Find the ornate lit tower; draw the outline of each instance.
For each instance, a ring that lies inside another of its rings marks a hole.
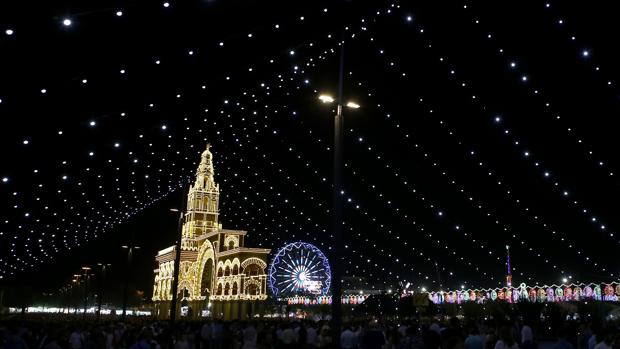
[[[184,213],[179,269],[178,297],[180,307],[174,311],[185,311],[192,316],[208,316],[229,319],[246,318],[260,311],[260,305],[255,302],[267,299],[267,287],[266,262],[270,249],[244,247],[247,231],[223,229],[219,221],[219,203],[220,189],[214,178],[213,155],[208,144],[202,153],[194,184],[190,187],[187,198],[187,209]],[[172,298],[172,284],[174,276],[175,245],[158,252],[155,259],[158,264],[154,274],[153,300],[157,307],[156,316],[166,317],[169,313],[169,305]]]
[[[198,246],[196,237],[221,229],[221,225],[218,223],[219,215],[219,184],[215,182],[214,175],[213,156],[210,150],[210,144],[207,144],[206,149],[201,156],[201,161],[197,170],[195,183],[189,190],[187,200],[187,211],[184,217],[182,247],[183,250],[197,250]]]
[[[511,267],[510,258],[510,254],[509,245],[506,245],[507,257],[507,266],[506,285],[507,287],[511,287],[512,285],[512,276],[511,271],[512,271]]]

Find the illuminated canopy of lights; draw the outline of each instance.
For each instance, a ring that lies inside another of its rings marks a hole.
[[[228,225],[249,231],[250,244],[274,249],[303,239],[324,252],[333,263],[341,263],[348,281],[372,286],[405,281],[417,289],[438,289],[438,273],[447,288],[496,287],[503,281],[504,246],[510,242],[516,278],[533,285],[567,273],[597,274],[603,282],[618,275],[613,250],[618,245],[617,155],[612,144],[618,104],[616,81],[619,72],[602,41],[589,42],[573,27],[575,13],[550,3],[513,5],[517,13],[535,14],[532,26],[506,18],[484,5],[456,2],[449,9],[406,2],[360,4],[347,16],[344,37],[340,32],[341,10],[317,4],[263,18],[238,17],[225,29],[216,21],[217,11],[192,11],[181,2],[159,2],[150,5],[56,13],[45,20],[46,33],[34,36],[25,21],[1,22],[0,113],[3,117],[3,164],[0,168],[0,278],[17,277],[85,246],[89,242],[103,240],[158,202],[181,189],[193,175],[197,156],[206,142],[212,142],[222,183],[222,217]],[[344,256],[331,257],[331,118],[336,109],[336,65],[343,36],[347,52],[344,96],[345,180],[340,192],[344,199]],[[288,279],[279,281],[293,292],[303,291],[304,280],[314,278],[311,254],[290,258],[283,267]],[[531,42],[554,42],[555,51],[543,46],[539,54],[514,39],[513,31],[524,30]],[[143,28],[153,29],[144,46],[134,47],[129,37],[143,35]],[[53,56],[34,64],[36,53],[23,47],[37,47]],[[108,41],[100,41],[102,26],[109,30]],[[447,32],[456,25],[463,30]]]

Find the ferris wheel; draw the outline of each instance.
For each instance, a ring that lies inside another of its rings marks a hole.
[[[298,295],[312,295],[319,296],[328,294],[331,281],[331,271],[328,260],[322,252],[315,246],[311,244],[303,242],[295,242],[282,247],[276,254],[270,264],[269,271],[269,286],[274,296],[278,297],[282,297]]]

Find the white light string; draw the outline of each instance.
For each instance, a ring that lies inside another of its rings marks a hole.
[[[601,68],[592,57],[592,51],[589,47],[592,45],[585,45],[580,43],[574,34],[568,34],[569,42],[572,42],[576,48],[577,56],[583,58],[578,61],[589,65],[591,70],[598,74],[601,74]],[[554,20],[556,27],[565,29],[567,31],[569,30],[569,26],[563,15],[557,15],[553,14],[555,8],[551,2],[545,2],[543,6],[545,10],[551,13],[552,16],[557,16]],[[610,89],[615,94],[617,94],[616,82],[612,79],[608,78],[603,78],[599,81],[604,81],[604,86]]]
[[[91,121],[89,125],[91,127],[95,127],[97,126],[97,122],[95,121]],[[65,180],[69,179],[69,177],[65,175],[62,175],[62,179]],[[18,196],[18,192],[13,192],[13,196],[16,197]],[[116,147],[120,145],[120,143],[116,142],[114,143],[115,147]],[[67,165],[66,161],[62,161],[62,166]],[[270,64],[274,62],[274,60],[270,58],[269,62]],[[77,237],[78,236],[79,236],[80,231],[75,231]],[[19,204],[15,204],[15,208],[19,208]],[[154,107],[151,103],[148,108],[152,108]],[[35,173],[39,173],[40,171],[36,169],[35,168]],[[107,222],[104,222],[103,221],[104,226],[110,223]],[[311,43],[307,44],[311,47],[314,45]],[[90,202],[84,202],[87,206]],[[287,54],[290,55],[290,51],[287,51]],[[30,217],[30,213],[27,213],[27,216]],[[3,181],[4,183],[8,183],[8,179],[7,181]],[[123,116],[123,112],[120,113],[120,115]],[[132,155],[132,152],[129,152],[129,155]],[[7,219],[4,224],[8,223]],[[138,160],[134,157],[134,161]],[[95,223],[103,223],[99,221]],[[26,250],[27,248],[27,244],[25,248]],[[1,263],[3,261],[1,260],[0,260]],[[179,97],[178,94],[177,97]],[[80,182],[77,183],[80,184]],[[119,190],[118,187],[117,190]],[[30,255],[30,253],[27,254]],[[143,136],[139,137],[140,138]],[[117,180],[118,182],[118,177]],[[109,218],[111,217],[106,217]],[[0,273],[1,275],[1,270]]]
[[[411,142],[410,133],[404,133],[397,122],[392,116],[390,112],[385,113],[382,109],[383,105],[379,103],[375,106],[386,115],[386,120],[390,121],[393,126],[395,131],[402,134],[405,142]],[[579,258],[584,258],[589,263],[593,263],[594,266],[599,267],[599,262],[594,262],[591,257],[584,254],[573,244],[565,241],[567,234],[562,237],[557,237],[560,241],[565,243],[569,248],[576,250]],[[384,49],[380,49],[374,40],[370,40],[370,44],[375,46],[379,56],[386,59],[387,67],[394,67],[394,59],[388,59]],[[513,199],[514,195],[514,191],[507,186],[505,179],[499,178],[497,185],[506,187],[506,193],[510,201],[514,200],[517,204],[521,203],[521,199]],[[469,194],[465,193],[464,187],[457,185],[454,180],[450,180],[450,183],[458,188],[460,193],[468,197],[468,201],[475,205],[473,197]],[[512,231],[510,227],[501,223],[495,217],[494,223],[500,225],[504,231]],[[439,166],[437,162],[430,159],[428,153],[423,153],[425,159],[432,162],[433,167]],[[538,216],[534,215],[534,221],[543,225],[544,229],[549,229],[546,223],[538,221]],[[394,72],[395,76],[403,79],[407,79],[407,74]],[[539,252],[536,254],[530,246],[529,250],[533,252],[538,257],[544,258],[545,263],[549,263],[549,260],[542,256]],[[498,175],[492,169],[488,169],[485,174],[489,176]],[[473,156],[477,153],[469,150],[467,158],[474,161]],[[412,149],[416,151],[424,152],[416,142]],[[377,93],[373,91],[368,93],[368,97],[377,97]],[[517,239],[522,245],[526,243],[522,240],[519,240],[515,233],[513,233],[513,238]],[[439,124],[444,127],[447,127],[445,121],[439,119]],[[528,214],[532,214],[528,207],[523,207],[524,211]],[[461,141],[457,141],[459,145],[467,149],[471,149],[464,145]],[[552,235],[557,235],[557,230],[549,230]],[[428,115],[433,114],[433,109],[429,106]],[[491,213],[487,211],[486,216],[493,220]],[[454,131],[449,129],[449,135],[454,137]],[[476,207],[480,210],[484,211],[480,203]],[[606,268],[600,266],[602,272],[607,272]],[[482,162],[478,162],[478,167],[484,167]],[[447,176],[446,171],[441,171],[442,176]],[[358,82],[358,86],[362,86],[362,82]],[[553,264],[554,269],[557,268],[557,264]],[[418,101],[422,103],[421,97]],[[613,273],[609,274],[614,277]]]
[[[561,128],[565,128],[569,137],[576,142],[590,161],[594,162],[597,168],[603,168],[607,162],[600,159],[595,159],[594,154],[593,147],[585,143],[584,139],[576,134],[575,128],[567,124],[561,117],[560,113],[551,109],[551,100],[544,93],[541,88],[534,87],[531,77],[520,70],[518,61],[513,58],[504,58],[510,55],[506,50],[496,45],[496,50],[502,58],[506,60],[507,71],[519,72],[516,74],[521,74],[518,80],[521,84],[531,92],[531,97],[536,95],[544,100],[542,107],[552,120],[559,122],[564,122]],[[498,43],[498,35],[489,30],[485,42],[492,44]],[[473,14],[472,24],[481,25],[481,20]],[[607,171],[607,177],[614,177],[614,171]],[[471,6],[464,5],[462,8],[471,12]],[[582,52],[588,52],[584,57],[590,57],[588,50]],[[525,76],[527,84],[522,83]],[[608,84],[611,85],[611,80]]]
[[[541,173],[544,180],[552,185],[562,198],[569,200],[568,190],[560,186],[559,182],[550,180],[552,179],[551,170],[545,169],[541,162],[533,159],[531,150],[524,146],[520,138],[514,137],[511,129],[505,127],[502,131],[506,137],[511,137],[510,141],[514,146],[518,148],[523,155],[523,158],[535,167]],[[589,215],[590,209],[580,206],[580,202],[572,199],[571,203],[578,208],[581,213],[585,216],[590,223],[594,223],[598,231],[608,231],[608,228],[598,217]],[[474,92],[470,94],[472,103],[480,107],[484,113],[488,113],[482,103],[479,95]],[[492,120],[499,126],[505,123],[501,116],[494,115]],[[453,64],[448,67],[451,78],[456,78],[456,71]],[[474,90],[470,87],[472,83],[461,82],[460,86],[465,89]],[[444,56],[439,56],[437,60],[447,65],[447,58]],[[610,231],[607,235],[620,244],[620,240],[614,238],[615,234]],[[426,48],[430,49],[435,48],[429,43]],[[422,27],[417,32],[425,33]]]
[[[311,138],[316,141],[318,146],[321,150],[323,145],[324,144],[328,142],[325,142],[319,138],[313,138],[315,137]],[[437,241],[433,241],[431,242],[436,242],[440,245],[447,249],[447,245],[444,245],[448,242],[442,242],[438,240]],[[356,200],[353,200],[351,197],[347,199],[347,202],[351,204],[356,204]],[[292,151],[294,150],[293,146],[290,146],[288,150]],[[453,249],[450,254],[456,255],[456,253]],[[386,201],[386,205],[391,205],[392,203],[388,201]],[[428,236],[428,237],[432,239],[432,235],[430,232]],[[395,208],[396,212],[400,211],[400,208]],[[307,82],[304,83],[300,85],[303,85],[308,86]],[[463,258],[461,255],[460,259],[462,262]],[[480,268],[476,267],[476,270],[481,270]],[[377,188],[373,184],[373,189]],[[452,274],[452,272],[448,271],[446,271],[450,274]],[[423,227],[419,230],[424,231]],[[471,262],[468,262],[469,265],[472,265]],[[376,195],[382,196],[382,194],[378,194]],[[362,182],[364,181],[363,177],[362,179],[361,178]],[[359,208],[359,205],[356,205],[357,208]],[[311,133],[312,135],[312,131],[308,131]],[[430,207],[433,207],[432,203]],[[373,218],[374,221],[377,218]],[[486,275],[486,272],[484,272],[484,275]],[[404,243],[407,244],[406,240]],[[414,220],[413,222],[415,224],[416,224]],[[314,166],[310,166],[308,167],[312,167]],[[407,221],[407,223],[411,223],[409,222]],[[427,236],[426,234],[423,236]],[[282,86],[279,87],[282,88]],[[307,162],[306,165],[308,165]]]

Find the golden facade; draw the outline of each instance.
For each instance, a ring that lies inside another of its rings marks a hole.
[[[202,154],[200,164],[197,171],[195,183],[189,189],[187,200],[187,208],[183,218],[178,296],[179,303],[190,306],[194,315],[205,309],[212,309],[213,316],[228,318],[244,318],[251,311],[247,306],[248,302],[267,299],[267,287],[266,262],[270,249],[244,247],[246,231],[223,229],[219,221],[219,201],[220,189],[214,178],[213,156],[208,145]],[[171,246],[157,253],[156,260],[159,266],[155,271],[153,301],[160,305],[160,310],[166,309],[172,297],[172,286],[174,275],[175,246]]]

